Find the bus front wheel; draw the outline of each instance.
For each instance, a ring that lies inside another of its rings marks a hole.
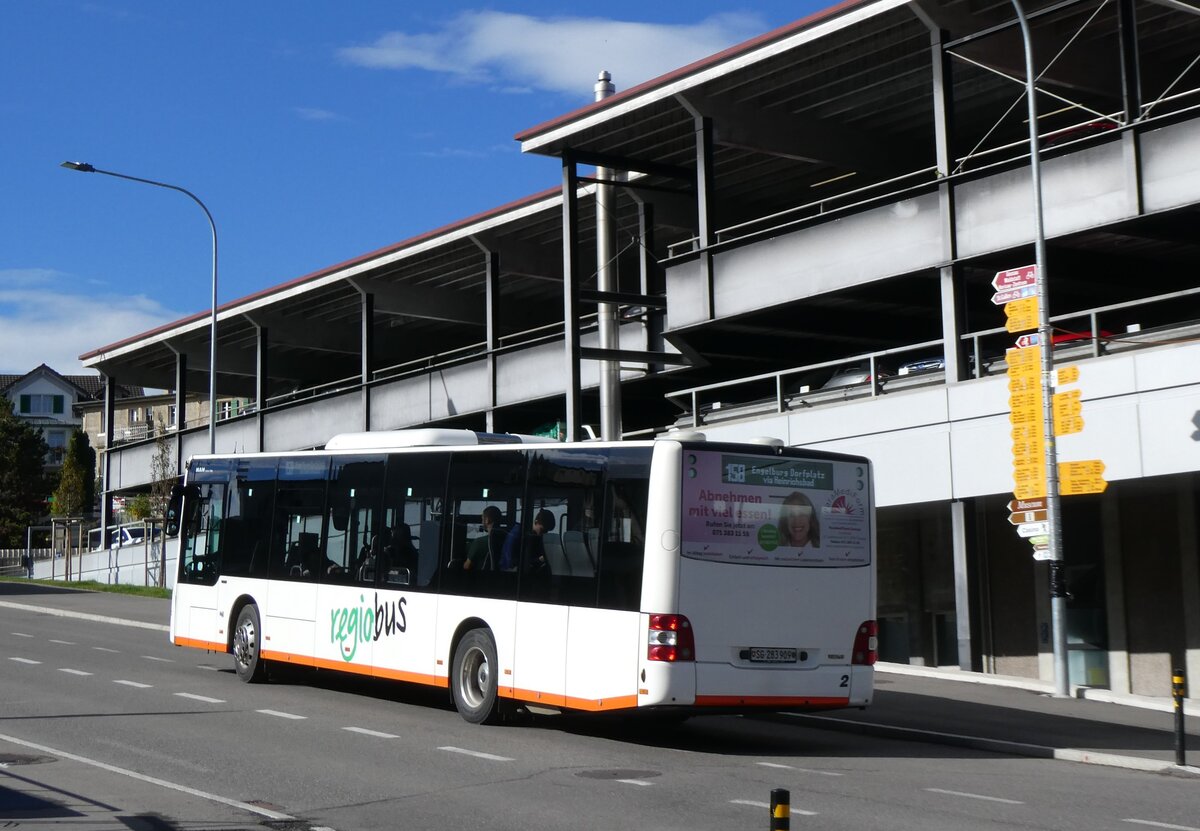
[[[497,686],[497,657],[495,641],[487,629],[475,629],[466,633],[456,648],[452,667],[451,686],[456,708],[465,720],[471,723],[494,723],[498,717]]]
[[[266,678],[266,662],[261,656],[261,626],[257,606],[251,603],[242,608],[237,619],[234,633],[232,650],[237,674],[241,680],[248,683],[260,682]]]

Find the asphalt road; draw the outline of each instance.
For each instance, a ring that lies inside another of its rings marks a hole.
[[[748,718],[708,715],[671,730],[615,718],[547,717],[512,726],[478,727],[462,722],[441,692],[301,672],[267,685],[244,685],[233,675],[229,657],[172,647],[163,632],[0,607],[0,701],[0,822],[22,828],[219,829],[547,829],[755,829],[768,827],[768,804],[773,787],[791,790],[793,828],[852,829],[1090,829],[1173,828],[1200,831],[1200,782],[1196,780],[834,731],[783,715]]]

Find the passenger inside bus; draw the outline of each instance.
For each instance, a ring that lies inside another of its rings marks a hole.
[[[493,568],[499,557],[504,541],[504,533],[500,526],[502,515],[497,506],[486,506],[481,515],[481,522],[484,533],[469,542],[467,550],[467,556],[461,567],[466,571]]]

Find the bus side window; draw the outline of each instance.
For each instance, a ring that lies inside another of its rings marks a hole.
[[[504,570],[500,564],[504,542],[519,511],[525,486],[526,455],[523,451],[503,450],[488,450],[473,452],[457,452],[452,455],[449,478],[450,504],[453,522],[450,549],[442,559],[442,590],[465,595],[516,599],[518,575],[515,570]],[[484,530],[483,513],[486,509],[494,521],[490,530]],[[469,559],[472,568],[463,567]]]
[[[603,535],[602,556],[599,565],[599,606],[603,608],[632,611],[639,611],[645,542],[644,530],[648,499],[648,480],[610,480],[607,489],[605,526]]]

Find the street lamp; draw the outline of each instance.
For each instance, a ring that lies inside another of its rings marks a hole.
[[[212,235],[211,323],[210,344],[209,423],[209,454],[215,454],[216,392],[216,366],[218,261],[217,232],[211,213],[200,199],[189,191],[179,186],[95,168],[90,164],[82,162],[65,161],[60,165],[65,168],[87,173],[97,173],[174,190],[184,194],[196,202],[204,212],[208,220]]]

